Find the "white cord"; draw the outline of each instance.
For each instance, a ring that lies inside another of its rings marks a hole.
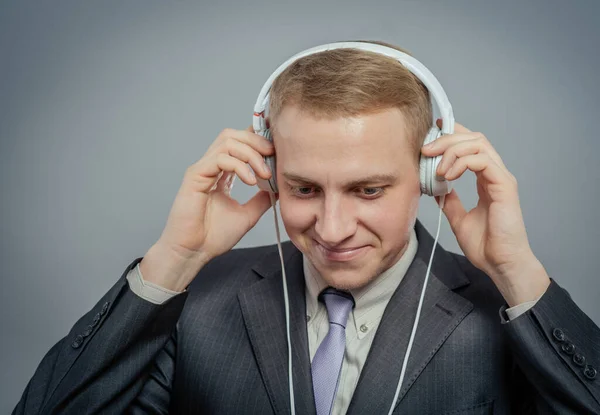
[[[295,415],[295,405],[292,370],[292,351],[291,346],[290,323],[289,300],[286,275],[281,245],[279,225],[276,206],[276,201],[273,192],[269,191],[270,198],[273,209],[276,232],[278,250],[281,263],[282,275],[284,291],[285,317],[287,337],[288,359],[288,379],[290,400],[291,414]]]
[[[417,312],[405,357],[403,363],[399,380],[392,404],[389,411],[388,415],[392,414],[397,403],[402,384],[404,378],[408,360],[412,347],[413,342],[418,324],[422,307],[423,300],[427,285],[431,266],[435,249],[439,235],[443,208],[445,199],[445,195],[440,196],[440,208],[437,231],[428,266],[418,307]]]

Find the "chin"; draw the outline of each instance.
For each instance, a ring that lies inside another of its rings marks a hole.
[[[342,270],[323,269],[318,270],[323,280],[328,285],[337,289],[344,290],[354,290],[362,288],[371,282],[377,275],[375,272],[362,269]]]

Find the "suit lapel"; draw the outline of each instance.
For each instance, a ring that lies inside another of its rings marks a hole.
[[[282,414],[290,413],[288,377],[288,357],[283,288],[280,262],[276,249],[267,254],[257,262],[253,270],[261,277],[257,282],[241,291],[238,296],[245,324],[261,375],[275,413]],[[306,321],[305,286],[302,264],[302,255],[290,242],[283,244],[290,305],[290,322],[294,392],[296,412],[303,414],[315,414],[315,409],[312,385]]]
[[[388,413],[399,378],[404,357],[408,344],[434,240],[417,219],[415,226],[419,246],[415,257],[402,281],[387,306],[371,347],[349,407],[347,414]],[[259,259],[253,269],[259,276],[258,281],[237,294],[246,327],[263,381],[275,412],[281,414],[290,412],[288,383],[287,356],[283,289],[279,258],[275,249]],[[418,327],[398,401],[399,404],[419,375],[447,338],[473,308],[473,304],[452,291],[470,283],[451,255],[438,245],[436,249]],[[293,376],[296,413],[315,414],[306,323],[305,285],[302,267],[302,254],[289,242],[283,244],[290,305],[290,323],[293,360]]]
[[[387,413],[393,400],[412,329],[433,243],[433,239],[417,219],[415,227],[419,244],[417,253],[405,276],[387,305],[385,312],[378,328],[349,407],[347,414],[380,413]],[[469,284],[468,280],[453,258],[438,245],[436,249],[420,318],[399,397],[399,403],[428,363],[450,334],[473,308],[473,304],[451,290]]]

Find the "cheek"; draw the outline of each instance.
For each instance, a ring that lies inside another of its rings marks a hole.
[[[407,205],[407,213],[408,217],[407,219],[408,223],[405,232],[409,232],[415,226],[419,205],[420,197],[420,188],[419,190],[419,194],[414,196]]]
[[[368,206],[364,206],[359,212],[359,220],[367,229],[377,235],[383,241],[392,241],[398,238],[402,239],[414,226],[416,219],[419,203],[420,195],[408,192],[398,192],[398,194],[391,195],[379,204],[373,204]]]
[[[307,201],[292,199],[291,196],[285,195],[281,192],[279,200],[281,216],[288,235],[292,238],[307,229],[313,224],[315,215],[311,206]]]

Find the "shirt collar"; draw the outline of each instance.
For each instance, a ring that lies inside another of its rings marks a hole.
[[[377,326],[390,299],[406,273],[416,254],[418,246],[415,229],[411,229],[407,248],[400,259],[393,265],[364,287],[350,291],[355,301],[355,306],[351,314],[356,330],[360,337],[373,328]],[[318,294],[328,286],[322,279],[320,275],[304,254],[303,256],[303,266],[306,288],[306,303],[308,316],[313,318],[319,307]],[[366,330],[360,329],[364,325]]]

